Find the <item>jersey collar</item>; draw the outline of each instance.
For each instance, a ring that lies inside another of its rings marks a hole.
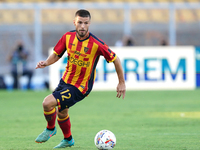
[[[81,42],[86,40],[89,39],[90,35],[90,32],[86,33],[88,34],[87,37],[81,40],[78,38],[77,33],[76,34],[77,39]]]

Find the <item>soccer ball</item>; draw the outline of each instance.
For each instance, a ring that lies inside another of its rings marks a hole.
[[[94,139],[95,146],[100,150],[108,150],[113,149],[116,144],[116,138],[115,136],[111,131],[107,130],[102,130],[100,131],[99,131],[96,135]]]

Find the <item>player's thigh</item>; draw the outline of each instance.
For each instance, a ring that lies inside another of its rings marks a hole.
[[[50,95],[49,95],[44,98],[43,105],[44,110],[48,111],[56,107],[57,106],[57,102],[55,98],[51,93]]]
[[[85,97],[75,86],[69,85],[65,85],[64,87],[58,90],[56,90],[53,92],[53,96],[55,97],[58,104],[58,111],[61,112],[67,108],[69,108],[75,104],[80,101]]]

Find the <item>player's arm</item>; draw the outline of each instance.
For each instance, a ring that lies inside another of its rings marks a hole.
[[[113,61],[115,62],[113,62],[117,73],[119,82],[117,86],[117,97],[120,98],[122,94],[124,96],[122,97],[124,100],[126,89],[125,83],[123,70],[121,64],[120,59],[118,57]]]
[[[50,65],[54,63],[60,59],[60,57],[54,53],[53,53],[44,61],[39,61],[37,64],[35,69],[39,68],[43,68]]]

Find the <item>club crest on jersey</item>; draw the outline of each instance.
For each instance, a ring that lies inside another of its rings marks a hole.
[[[88,47],[84,47],[84,51],[86,54],[89,49]]]

